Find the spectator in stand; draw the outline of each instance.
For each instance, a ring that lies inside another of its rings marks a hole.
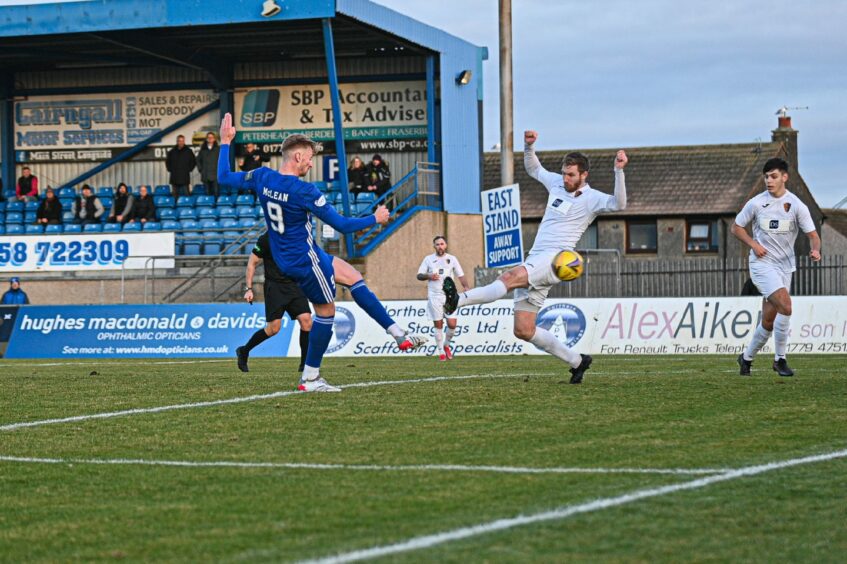
[[[150,195],[149,190],[147,186],[140,186],[138,198],[135,200],[132,215],[128,221],[131,223],[137,221],[143,223],[156,220],[154,200],[152,195]]]
[[[77,197],[74,201],[72,209],[76,223],[83,225],[99,223],[101,217],[106,210],[98,197],[94,195],[92,189],[88,184],[84,184],[81,189],[82,195]]]
[[[128,191],[128,186],[124,183],[119,183],[117,190],[108,218],[108,222],[113,223],[119,223],[123,224],[129,221],[133,214],[133,210],[135,202],[134,197]]]
[[[215,133],[209,132],[206,136],[206,141],[201,147],[197,159],[197,167],[201,177],[201,181],[206,188],[207,194],[217,198],[219,194],[219,188],[217,178],[217,165],[220,148]]]
[[[4,305],[24,305],[30,303],[28,296],[20,287],[20,280],[17,276],[10,279],[10,289],[4,293],[0,302]]]
[[[384,161],[379,154],[375,154],[366,168],[366,175],[367,191],[375,192],[378,198],[386,193],[391,187],[390,172],[388,163]]]
[[[33,201],[38,199],[38,181],[37,177],[33,176],[29,167],[26,166],[22,168],[22,175],[18,180],[16,188],[16,197],[18,201],[24,202]]]
[[[175,196],[190,195],[191,172],[196,166],[196,158],[192,148],[187,146],[183,135],[177,136],[177,145],[167,153],[166,162],[166,166],[167,170],[170,174],[170,182]]]
[[[36,212],[36,224],[44,225],[53,224],[62,224],[62,207],[61,203],[55,195],[53,188],[48,186],[45,193],[45,199],[42,200]]]
[[[242,162],[240,167],[242,171],[248,171],[256,169],[264,165],[262,163],[270,161],[270,157],[264,154],[262,150],[253,143],[247,143],[246,148],[247,151]]]
[[[350,193],[357,197],[361,193],[367,191],[366,180],[366,168],[361,158],[357,156],[353,158],[347,172],[348,172],[348,185]]]

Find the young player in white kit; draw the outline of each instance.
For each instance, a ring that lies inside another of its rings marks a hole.
[[[584,232],[598,214],[626,209],[626,193],[623,169],[629,161],[624,151],[617,151],[614,167],[615,185],[613,196],[593,189],[586,182],[589,169],[588,158],[580,153],[569,153],[565,158],[560,174],[545,170],[535,154],[534,145],[538,135],[535,131],[525,131],[524,163],[527,173],[545,186],[549,193],[547,206],[532,249],[524,263],[506,272],[491,284],[473,289],[460,295],[446,283],[444,288],[447,299],[444,310],[448,314],[465,305],[487,303],[504,297],[510,290],[514,290],[514,335],[570,364],[571,384],[580,384],[593,359],[588,355],[582,355],[565,346],[550,332],[536,325],[537,313],[542,307],[551,287],[560,282],[553,269],[552,262],[556,255],[563,250],[573,250]]]
[[[447,253],[447,240],[442,236],[438,236],[433,239],[434,253],[424,258],[419,268],[417,279],[423,281],[428,281],[428,300],[427,309],[428,317],[433,321],[438,355],[441,361],[453,359],[453,340],[457,323],[457,315],[455,311],[451,314],[445,315],[444,308],[446,297],[442,287],[443,281],[447,278],[454,280],[458,277],[465,291],[469,289],[465,275],[457,258]],[[444,320],[446,316],[447,321],[446,340],[443,329]]]
[[[774,158],[767,161],[762,169],[767,190],[748,201],[736,218],[731,230],[735,237],[750,247],[749,268],[751,279],[763,296],[761,322],[757,327],[747,348],[737,359],[742,377],[750,374],[753,360],[773,332],[775,353],[773,368],[780,376],[793,376],[794,372],[787,364],[786,351],[792,308],[790,293],[792,274],[796,269],[794,245],[800,229],[806,234],[811,244],[810,258],[814,261],[820,260],[821,242],[807,206],[795,195],[785,189],[788,178],[788,165],[783,159]],[[753,237],[746,232],[746,226],[752,222]]]

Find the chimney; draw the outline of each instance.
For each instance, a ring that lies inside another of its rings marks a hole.
[[[798,161],[798,131],[792,128],[791,117],[786,115],[780,115],[778,118],[778,128],[772,131],[772,142],[782,143],[785,147],[787,154],[786,159],[791,169],[790,173],[799,174]]]

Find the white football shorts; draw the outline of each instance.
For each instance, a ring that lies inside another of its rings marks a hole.
[[[519,288],[514,291],[514,309],[537,313],[543,306],[551,287],[561,282],[553,270],[552,263],[559,251],[555,251],[528,256],[522,265],[527,269],[529,284],[528,288]]]
[[[430,320],[435,321],[439,321],[445,319],[457,319],[458,314],[458,310],[452,314],[448,315],[444,315],[444,305],[446,301],[446,296],[442,294],[438,296],[429,296],[427,304],[427,315]]]
[[[781,288],[785,288],[790,294],[792,278],[792,271],[786,271],[778,266],[768,262],[762,261],[749,262],[749,270],[751,279],[762,295],[765,299]]]

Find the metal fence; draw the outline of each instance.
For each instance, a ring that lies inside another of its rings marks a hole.
[[[586,261],[584,275],[576,281],[561,283],[551,289],[548,297],[696,297],[740,295],[743,287],[749,277],[747,257],[671,259],[643,260],[624,260],[616,250],[580,250]],[[798,257],[791,290],[792,295],[847,295],[847,268],[844,255],[824,256],[820,262],[813,262],[807,257]],[[476,285],[488,284],[508,268],[495,269],[477,268],[475,272]]]

